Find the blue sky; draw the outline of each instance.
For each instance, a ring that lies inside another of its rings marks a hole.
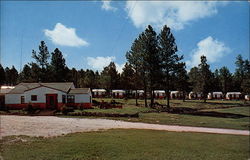
[[[183,54],[188,69],[198,64],[200,55],[206,55],[212,70],[226,65],[233,73],[235,69],[235,57],[240,53],[245,59],[249,57],[249,2],[195,2],[187,1],[183,2],[177,1],[160,1],[156,2],[146,1],[76,1],[72,2],[68,1],[58,1],[46,2],[34,1],[30,2],[20,1],[1,1],[1,64],[5,67],[14,65],[19,71],[22,60],[22,65],[32,61],[31,54],[32,49],[37,50],[41,40],[45,41],[51,53],[57,47],[63,52],[67,66],[71,68],[100,70],[111,61],[115,62],[120,72],[126,60],[125,54],[130,48],[133,41],[145,28],[150,23],[158,33],[164,24],[170,26],[175,37],[178,48],[178,54]]]

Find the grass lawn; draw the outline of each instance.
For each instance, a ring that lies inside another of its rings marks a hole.
[[[160,131],[144,130],[113,130],[94,132],[69,134],[69,135],[52,138],[34,138],[22,136],[23,137],[5,137],[1,142],[1,153],[4,160],[36,160],[40,159],[47,160],[99,160],[147,160],[171,160],[175,159],[180,160],[186,159],[191,160],[218,160],[246,160],[249,155],[249,136],[223,135],[214,134],[192,133],[184,133]],[[16,138],[27,140],[26,142],[22,142]]]
[[[135,104],[135,100],[133,99],[126,100],[120,99],[114,99],[117,101],[123,103],[123,109],[101,109],[97,108],[89,110],[83,110],[89,112],[94,112],[117,113],[127,113],[131,114],[139,112],[139,118],[117,118],[105,117],[111,119],[129,121],[138,122],[153,123],[157,124],[178,125],[190,126],[209,127],[220,128],[239,129],[248,130],[250,127],[249,121],[249,117],[239,118],[226,118],[206,116],[202,116],[182,114],[172,114],[163,112],[161,113],[141,113],[143,112],[152,110],[154,109],[146,108],[142,106],[138,107]],[[171,107],[184,107],[200,109],[205,112],[206,111],[213,111],[223,113],[229,113],[240,114],[250,116],[250,106],[241,106],[245,102],[241,101],[229,101],[209,100],[205,104],[200,101],[190,101],[182,102],[182,100],[171,100]],[[112,99],[102,99],[102,100],[106,101],[110,101]],[[141,105],[143,104],[143,100],[138,101]],[[159,102],[163,103],[165,100],[160,100]],[[102,101],[99,98],[95,100]],[[215,109],[217,108],[224,108],[222,109]],[[231,108],[225,108],[227,107],[233,107]],[[65,117],[71,117],[70,115]],[[78,112],[79,110],[75,111]],[[82,117],[85,118],[87,117]]]
[[[236,101],[238,100],[233,101],[223,100],[225,101],[219,100],[207,100],[207,103],[203,103],[203,100],[187,100],[184,102],[181,100],[170,100],[170,103],[171,107],[183,107],[199,109],[211,109],[221,107],[223,108],[224,107],[239,106],[245,103],[243,102],[245,101]],[[127,99],[129,100],[121,99],[113,99],[117,102],[123,103],[124,106],[135,106],[135,99]],[[111,98],[94,98],[94,100],[101,102],[102,100],[106,102],[110,102],[111,100]],[[161,99],[163,100],[154,100],[157,102],[161,104],[166,104],[166,100]],[[144,106],[144,100],[140,99],[139,98],[138,102],[140,106]],[[148,105],[150,102],[150,100],[148,100]],[[247,103],[250,105],[250,102]]]
[[[100,109],[96,107],[93,109],[88,109],[83,111],[88,112],[95,112],[110,113],[121,113],[126,114],[124,113],[131,114],[132,114],[140,112],[144,112],[153,110],[155,109],[152,109],[144,107],[140,107],[128,105],[126,106],[125,106],[121,109],[117,108],[109,109]],[[75,112],[82,112],[82,110],[75,110]]]

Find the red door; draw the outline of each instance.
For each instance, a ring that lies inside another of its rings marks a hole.
[[[46,94],[46,108],[49,109],[56,109],[57,107],[58,102],[57,95],[58,94]]]

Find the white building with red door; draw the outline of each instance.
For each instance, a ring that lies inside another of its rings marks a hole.
[[[27,107],[28,104],[32,104],[33,107],[43,109],[60,109],[63,105],[67,105],[80,106],[84,108],[88,108],[92,106],[92,97],[91,92],[89,88],[75,88],[74,84],[72,83],[20,83],[18,85],[5,95],[5,104],[8,108],[13,109],[21,109]]]

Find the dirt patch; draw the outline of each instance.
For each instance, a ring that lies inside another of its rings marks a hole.
[[[70,133],[95,131],[117,128],[120,129],[143,129],[160,130],[180,132],[194,132],[209,133],[226,134],[245,135],[249,136],[249,131],[245,130],[223,129],[214,128],[194,127],[185,126],[163,125],[156,124],[136,123],[128,122],[112,120],[102,119],[64,118],[57,117],[53,116],[17,116],[3,115],[1,117],[1,128],[0,133],[1,137],[16,135],[16,136],[20,135],[49,137],[58,136]]]

